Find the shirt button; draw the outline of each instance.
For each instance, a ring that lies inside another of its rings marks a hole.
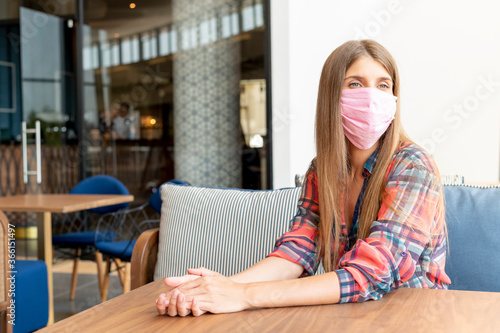
[[[407,253],[405,252],[400,252],[400,254],[402,257],[406,257],[407,255]]]

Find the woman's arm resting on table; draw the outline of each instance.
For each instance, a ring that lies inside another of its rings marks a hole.
[[[237,283],[224,276],[205,276],[182,285],[177,288],[168,307],[158,311],[160,314],[179,315],[186,315],[186,307],[191,307],[193,315],[197,316],[206,312],[221,313],[236,312],[251,308],[327,304],[338,303],[340,297],[339,282],[335,272],[332,272],[306,278],[275,281],[244,283]]]
[[[239,284],[243,283],[269,281],[292,279],[299,277],[303,271],[303,267],[284,259],[274,257],[270,257],[264,259],[246,270],[231,277],[229,279]],[[158,313],[163,315],[168,312],[172,316],[179,315],[183,316],[188,314],[191,307],[191,302],[185,302],[183,295],[174,289],[172,289],[166,293],[161,294],[157,300],[157,307]],[[165,284],[169,287],[176,288],[190,281],[192,281],[202,276],[213,277],[223,277],[222,275],[204,268],[188,269],[189,275],[178,277],[165,278]]]

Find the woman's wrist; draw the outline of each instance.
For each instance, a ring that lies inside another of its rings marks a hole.
[[[277,281],[262,282],[258,282],[248,283],[242,284],[243,289],[243,293],[246,305],[245,309],[262,308],[282,306],[283,299],[279,300],[277,298],[284,296],[280,288],[279,288],[283,283],[286,284],[289,280],[287,281],[281,281],[281,283]]]
[[[243,292],[243,297],[245,301],[245,310],[261,307],[263,306],[259,306],[259,304],[258,300],[259,300],[256,290],[258,290],[256,286],[257,283],[244,283],[246,284],[242,284]]]

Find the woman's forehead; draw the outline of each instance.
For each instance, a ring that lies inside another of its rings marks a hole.
[[[368,77],[386,77],[391,78],[391,76],[383,65],[378,61],[371,57],[366,56],[362,56],[354,61],[349,67],[346,72],[345,77],[353,76]]]

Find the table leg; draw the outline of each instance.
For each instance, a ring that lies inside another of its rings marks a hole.
[[[38,239],[38,259],[45,261],[47,267],[48,279],[49,308],[49,317],[47,325],[50,325],[54,323],[54,313],[53,294],[53,290],[52,253],[52,237],[51,212],[38,212],[37,215]]]

